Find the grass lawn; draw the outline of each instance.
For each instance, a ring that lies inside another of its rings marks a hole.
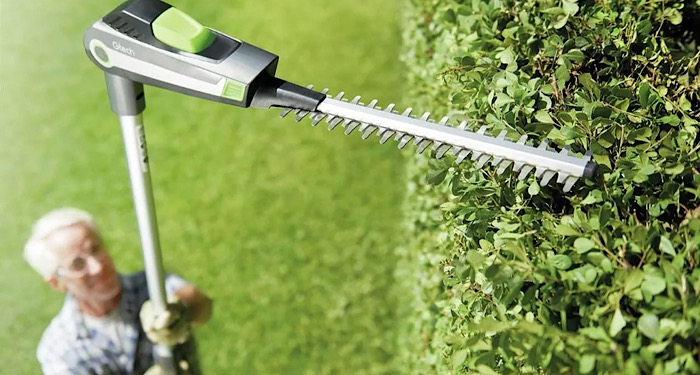
[[[216,300],[213,320],[197,332],[204,371],[211,374],[353,374],[400,373],[402,368],[394,356],[403,317],[405,293],[393,283],[405,173],[401,154],[392,146],[361,140],[358,133],[346,138],[338,128],[333,132],[278,117],[279,111],[230,107],[147,87],[146,125],[165,267],[193,281]],[[0,72],[0,303],[0,363],[13,374],[40,373],[33,353],[42,332],[62,303],[62,296],[49,290],[23,260],[20,253],[33,221],[48,210],[62,206],[77,206],[95,213],[118,267],[127,273],[141,269],[140,251],[118,121],[109,109],[102,72],[88,60],[82,48],[82,34],[89,25],[117,5],[119,1],[12,1],[2,2]],[[401,79],[398,59],[397,0],[219,1],[176,0],[171,3],[207,25],[279,54],[278,76],[303,85],[310,84],[380,99],[380,104],[399,99]]]

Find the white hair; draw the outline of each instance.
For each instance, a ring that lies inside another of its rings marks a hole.
[[[54,275],[58,267],[58,261],[51,247],[46,243],[45,238],[57,230],[80,223],[85,225],[96,234],[99,234],[96,222],[90,214],[84,211],[74,208],[61,208],[49,212],[34,223],[30,239],[26,243],[24,249],[24,257],[31,267],[37,271],[42,276],[47,279]]]

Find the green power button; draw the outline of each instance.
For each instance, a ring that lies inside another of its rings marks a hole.
[[[152,28],[154,36],[163,43],[180,50],[192,53],[196,53],[200,52],[209,46],[214,41],[215,37],[214,33],[180,10],[171,7],[152,22]]]

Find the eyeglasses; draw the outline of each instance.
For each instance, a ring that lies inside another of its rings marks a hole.
[[[107,256],[107,252],[100,242],[94,242],[90,248],[89,253],[76,256],[72,260],[67,267],[63,267],[59,266],[56,271],[56,274],[60,277],[64,277],[79,278],[87,274],[89,270],[88,264],[89,258],[93,258],[96,262],[102,263]]]

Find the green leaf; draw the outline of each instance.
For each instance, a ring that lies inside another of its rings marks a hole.
[[[510,48],[506,48],[506,49],[498,53],[497,53],[495,57],[499,59],[503,64],[508,64],[512,63],[515,59],[515,54],[514,54],[512,49]]]
[[[432,185],[438,185],[442,182],[443,182],[445,178],[447,175],[449,168],[445,168],[441,169],[437,169],[428,171],[426,178],[427,182]]]
[[[666,236],[661,236],[660,239],[659,247],[663,252],[673,256],[677,255],[676,254],[676,252],[672,243]]]
[[[683,19],[682,15],[677,9],[668,7],[670,8],[665,9],[663,14],[665,18],[669,20],[673,25],[679,25],[682,23]]]
[[[484,271],[484,275],[487,279],[491,280],[495,278],[499,273],[501,268],[499,264],[492,264]]]
[[[638,173],[645,175],[650,175],[656,172],[656,169],[654,165],[652,165],[648,164],[650,165],[645,165],[641,168],[639,169]]]
[[[460,279],[450,276],[443,278],[443,284],[446,286],[453,286],[458,284],[462,281]]]
[[[581,203],[583,205],[588,205],[596,203],[603,201],[602,193],[601,191],[596,189],[597,190],[592,190],[587,196]]]
[[[474,250],[469,250],[466,255],[467,260],[471,265],[473,268],[478,269],[486,260],[488,258],[479,252]]]
[[[614,337],[626,326],[626,322],[619,308],[617,309],[616,309],[611,322],[609,330],[610,337]]]
[[[669,124],[673,126],[677,126],[681,123],[680,118],[678,118],[678,116],[673,115],[669,115],[667,116],[661,117],[658,121],[662,122],[663,123]]]
[[[486,316],[481,319],[478,323],[471,323],[468,325],[470,332],[474,332],[495,333],[502,331],[509,328],[510,326],[508,323],[499,321],[492,317]]]
[[[666,287],[666,283],[664,279],[660,277],[646,274],[642,283],[642,290],[652,295],[656,295],[661,293]]]
[[[555,71],[555,75],[557,79],[557,81],[561,81],[566,82],[570,79],[570,73],[568,68],[564,65],[560,65]]]
[[[569,16],[565,16],[558,18],[552,25],[555,29],[559,29],[565,26],[569,19]]]
[[[585,55],[581,50],[577,49],[573,49],[564,54],[565,57],[574,62],[578,63],[584,61],[586,56]],[[590,73],[589,76],[590,78]]]
[[[627,114],[627,118],[632,122],[637,124],[642,122],[643,120],[643,118],[642,117],[629,113],[631,114]]]
[[[610,260],[606,255],[601,252],[587,252],[586,255],[586,259],[591,263],[597,266],[601,269],[606,272],[613,272],[613,266]]]
[[[587,354],[589,355],[583,355],[579,360],[579,373],[583,374],[587,374],[591,372],[595,368],[595,364],[596,360],[594,355],[593,355]]]
[[[640,103],[642,107],[647,108],[649,103],[649,98],[651,91],[650,87],[648,83],[644,82],[640,87],[638,92],[638,96]]]
[[[455,10],[449,9],[444,13],[443,18],[444,20],[449,23],[456,23],[456,15],[454,11]]]
[[[578,79],[579,83],[587,90],[597,99],[600,95],[600,89],[597,84],[593,79],[590,73],[584,73],[580,75],[579,74]]]
[[[552,7],[544,9],[541,12],[544,14],[556,15],[559,14],[564,14],[564,10],[562,8],[558,7]]]
[[[539,110],[534,115],[537,120],[542,123],[554,124],[554,121],[547,111],[543,110]]]
[[[499,108],[507,104],[514,103],[514,99],[505,93],[501,92],[500,92],[496,94],[496,99],[494,103],[495,107]]]
[[[601,106],[597,106],[592,109],[591,114],[591,119],[602,118],[608,118],[612,115],[612,111],[609,107]]]
[[[685,165],[679,163],[664,169],[664,172],[669,175],[674,176],[680,174],[685,171]]]
[[[560,235],[565,236],[577,236],[581,234],[581,232],[580,232],[573,227],[567,224],[563,224],[559,223],[555,229],[555,232]]]
[[[645,273],[638,269],[634,269],[627,277],[625,283],[624,289],[624,293],[627,294],[631,291],[639,287],[644,279]]]
[[[602,147],[607,148],[611,147],[614,144],[618,143],[617,137],[613,134],[613,130],[611,129],[600,135],[597,139],[597,141]]]
[[[600,227],[604,227],[605,226],[612,215],[612,211],[610,203],[607,203],[601,207],[599,213],[599,223]]]
[[[528,189],[528,193],[532,196],[533,196],[537,195],[540,191],[540,185],[536,181],[532,181]]]
[[[594,340],[603,341],[609,341],[610,339],[604,330],[604,329],[599,326],[595,326],[593,327],[586,327],[579,330],[580,333]]]
[[[589,264],[570,271],[574,277],[575,280],[586,284],[591,284],[595,281],[598,274],[595,267]]]
[[[635,97],[632,91],[629,89],[622,87],[616,86],[611,89],[611,93],[615,96],[622,99],[632,99]]]
[[[637,33],[641,36],[643,37],[649,35],[652,29],[652,23],[648,20],[642,20],[637,26]]]
[[[562,270],[566,270],[570,268],[572,264],[572,262],[569,256],[562,254],[555,254],[557,255],[553,255],[548,258],[548,263],[552,266],[558,269]]]
[[[638,329],[640,333],[653,340],[657,340],[660,338],[659,321],[658,316],[651,314],[643,314],[639,319],[637,325]]]
[[[486,365],[480,364],[476,366],[477,373],[485,375],[499,375],[499,373],[495,371],[490,367]]]
[[[584,237],[580,237],[575,240],[574,245],[575,250],[580,254],[582,254],[591,250],[596,247],[596,245],[593,241],[589,239]]]
[[[688,100],[685,95],[682,95],[679,101],[679,104],[682,110],[687,112],[690,111],[691,111],[692,107],[691,103]]]
[[[570,16],[575,14],[579,11],[579,7],[576,2],[578,0],[563,0],[562,5],[562,7],[565,13]]]
[[[453,354],[452,359],[452,363],[454,367],[460,367],[465,361],[468,353],[468,349],[462,349]]]

